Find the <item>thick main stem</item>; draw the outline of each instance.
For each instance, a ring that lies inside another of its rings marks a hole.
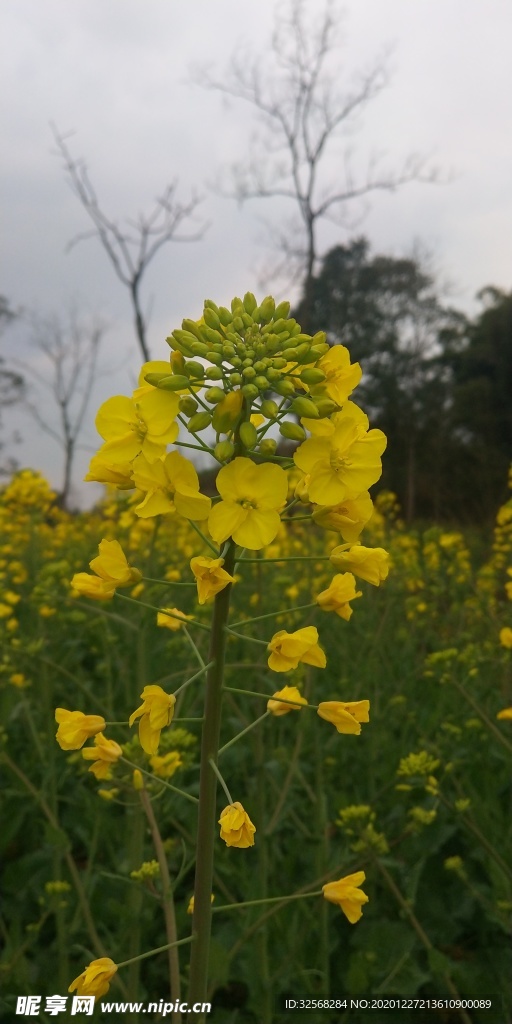
[[[194,897],[193,936],[190,971],[189,1003],[206,1001],[208,978],[208,967],[212,909],[211,901],[214,849],[217,813],[216,805],[217,777],[210,764],[210,759],[217,763],[220,733],[226,637],[225,627],[228,620],[231,584],[215,596],[208,661],[212,663],[207,675],[201,754],[196,867]],[[233,573],[236,546],[231,539],[225,557],[224,568],[229,574]],[[201,1014],[194,1018],[201,1021]]]

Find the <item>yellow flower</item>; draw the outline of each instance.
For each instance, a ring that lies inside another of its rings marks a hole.
[[[365,882],[365,871],[360,871],[344,877],[337,881],[329,882],[322,887],[323,897],[339,906],[351,924],[355,923],[362,917],[362,905],[368,902],[368,896],[358,887]]]
[[[134,485],[131,474],[132,470],[131,462],[114,463],[100,454],[96,454],[91,460],[88,472],[84,478],[85,481],[91,481],[114,486],[120,489],[132,489]]]
[[[142,577],[140,570],[130,566],[119,543],[115,540],[111,541],[104,539],[99,543],[99,554],[89,564],[96,576],[85,573],[76,573],[71,580],[72,589],[82,595],[97,600],[111,600],[117,587],[129,586],[140,581]]]
[[[512,720],[512,706],[501,710],[497,713],[496,718],[499,720]]]
[[[291,686],[286,686],[275,693],[271,699],[267,702],[267,710],[275,716],[281,716],[286,714],[291,711],[299,711],[300,707],[296,706],[297,704],[306,705],[307,701],[300,693],[297,687]],[[296,704],[282,703],[283,699],[286,701],[292,701]]]
[[[173,776],[178,769],[182,766],[183,762],[181,757],[178,751],[170,751],[162,756],[154,755],[150,758],[151,767],[155,775],[161,778],[169,778]]]
[[[176,511],[185,518],[193,520],[203,520],[207,518],[211,508],[211,499],[200,493],[198,476],[193,464],[178,452],[174,451],[161,458],[149,461],[142,453],[133,462],[133,481],[135,486],[145,493],[145,498],[134,508],[138,516],[144,518]]]
[[[346,550],[343,545],[336,547],[331,551],[330,560],[337,569],[346,570],[374,585],[379,586],[381,581],[387,578],[389,570],[389,554],[382,548],[370,548],[357,544]]]
[[[350,573],[347,572],[342,574],[338,574],[334,576],[328,588],[317,595],[316,600],[317,604],[325,611],[333,611],[340,617],[348,621],[352,615],[353,611],[348,602],[362,596],[362,592],[356,591],[355,586],[355,577]]]
[[[175,421],[179,406],[179,398],[175,393],[152,389],[140,389],[143,394],[136,394],[136,399],[125,396],[115,396],[109,399],[100,407],[95,421],[98,432],[105,441],[98,454],[111,464],[132,462],[141,452],[150,462],[165,454],[166,446],[175,441],[178,435],[179,429]]]
[[[184,623],[193,619],[193,615],[187,615],[178,609],[176,608],[165,608],[157,613],[157,626],[168,628],[172,631],[179,631],[182,627]]]
[[[20,689],[26,688],[32,684],[28,681],[23,673],[13,673],[9,678],[9,682],[16,687]]]
[[[311,502],[322,505],[337,505],[347,499],[354,499],[379,479],[381,472],[381,456],[386,446],[386,439],[381,430],[368,430],[368,417],[353,403],[348,401],[342,412],[333,416],[334,430],[329,436],[312,437],[301,444],[294,454],[294,459],[298,467],[311,477],[308,490]]]
[[[89,769],[98,779],[107,779],[111,778],[111,766],[115,763],[122,754],[122,748],[114,741],[108,739],[100,732],[95,738],[93,747],[87,747],[82,750],[82,756],[85,760],[89,760],[93,761]]]
[[[275,633],[267,647],[270,652],[268,664],[273,671],[280,672],[286,672],[296,668],[300,662],[322,668],[326,667],[326,658],[325,654],[318,644],[318,632],[315,626],[306,626],[292,633],[283,630]]]
[[[158,748],[161,730],[172,722],[176,700],[174,694],[167,694],[158,684],[151,684],[144,687],[141,697],[143,703],[129,718],[130,728],[137,718],[141,719],[139,725],[139,737],[142,748],[150,755],[156,755]]]
[[[192,915],[194,911],[195,902],[194,897],[194,895],[192,895],[189,901],[189,903],[187,909],[187,914]],[[212,892],[210,899],[211,899],[211,903],[213,904],[215,897],[215,896]]]
[[[279,511],[285,505],[288,489],[288,478],[284,470],[273,464],[255,464],[249,458],[238,457],[219,471],[217,478],[217,488],[222,500],[212,508],[208,521],[209,530],[214,540],[221,545],[231,535],[236,543],[251,550],[258,550],[270,544],[277,534],[280,524]]]
[[[70,985],[68,991],[72,993],[75,989],[78,996],[85,996],[94,995],[96,999],[107,993],[111,979],[117,971],[117,966],[109,957],[104,957],[92,961],[81,974]]]
[[[366,491],[353,499],[348,499],[334,506],[316,506],[313,510],[313,520],[323,527],[340,533],[345,541],[353,544],[357,541],[362,530],[373,514],[373,503],[367,490]]]
[[[220,558],[216,559],[200,556],[194,556],[189,563],[197,582],[198,598],[199,604],[204,604],[227,586],[235,582],[234,577],[230,575],[227,571],[223,569],[224,559]]]
[[[359,363],[351,364],[349,351],[344,345],[336,345],[331,347],[325,355],[321,357],[316,365],[326,376],[326,380],[318,387],[318,391],[326,391],[329,397],[339,405],[343,405],[362,377],[362,371]]]
[[[92,737],[101,732],[106,726],[105,720],[102,716],[92,715],[86,715],[80,711],[69,711],[60,707],[55,710],[55,720],[59,725],[56,736],[57,741],[63,750],[76,750],[81,748],[87,739]]]
[[[318,706],[317,712],[319,716],[325,720],[334,724],[339,733],[358,735],[361,733],[361,723],[365,723],[369,722],[369,711],[370,703],[368,699],[354,702],[341,702],[335,701],[321,702]]]
[[[236,802],[227,806],[223,811],[219,819],[220,829],[220,836],[229,847],[247,848],[254,845],[254,834],[256,830],[247,813],[240,802]]]
[[[500,631],[499,637],[501,645],[508,649],[512,649],[512,629],[508,627],[503,627]]]

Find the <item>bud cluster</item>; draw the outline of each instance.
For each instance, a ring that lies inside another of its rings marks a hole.
[[[147,373],[145,380],[155,387],[180,393],[180,413],[188,419],[187,428],[194,434],[212,426],[217,435],[216,457],[226,462],[234,455],[231,441],[219,441],[219,434],[231,435],[236,428],[241,442],[246,450],[258,448],[258,454],[269,457],[275,453],[276,443],[273,439],[262,439],[268,425],[258,430],[250,420],[251,413],[259,414],[265,421],[278,422],[281,436],[301,442],[307,434],[297,421],[284,420],[285,412],[293,412],[295,416],[316,419],[329,416],[339,408],[322,387],[326,375],[316,364],[329,350],[324,331],[311,336],[302,332],[296,320],[289,316],[290,302],[277,304],[270,295],[258,305],[255,296],[248,292],[243,299],[235,297],[229,309],[206,299],[202,319],[196,322],[186,318],[167,340],[172,349],[170,373]],[[279,405],[268,394],[282,397]]]

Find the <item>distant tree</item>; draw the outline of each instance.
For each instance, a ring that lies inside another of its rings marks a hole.
[[[25,389],[25,382],[23,376],[14,369],[6,367],[5,359],[0,355],[0,431],[3,427],[2,410],[20,401],[23,397]],[[0,296],[0,339],[6,330],[20,315],[17,311],[13,310],[5,296]],[[16,467],[14,459],[8,459],[7,462],[0,461],[0,475],[10,474]],[[5,442],[0,439],[0,454],[5,446]]]
[[[180,228],[192,220],[201,198],[193,194],[188,202],[182,203],[177,198],[177,181],[168,185],[149,214],[139,214],[136,220],[128,219],[123,229],[101,209],[94,189],[90,181],[85,160],[73,158],[67,145],[67,136],[60,133],[52,126],[58,153],[62,158],[68,182],[93,225],[92,230],[79,235],[69,243],[68,250],[82,240],[93,237],[100,241],[119,279],[128,290],[134,314],[135,330],[143,360],[148,361],[150,356],[147,334],[147,318],[142,309],[141,288],[144,274],[159,250],[169,242],[185,242],[196,241],[203,237],[205,225],[195,232],[181,235]]]
[[[25,372],[36,383],[30,389],[25,400],[26,407],[41,429],[55,440],[63,452],[63,467],[59,501],[62,507],[68,507],[72,488],[74,459],[79,446],[79,438],[93,387],[96,381],[99,351],[107,326],[98,316],[87,318],[80,314],[75,306],[71,306],[67,313],[32,317],[32,343],[35,359],[23,364]]]
[[[239,200],[287,198],[295,212],[293,220],[271,230],[273,244],[282,254],[272,274],[285,274],[303,283],[303,328],[309,331],[309,298],[318,259],[318,226],[325,220],[347,226],[347,210],[353,209],[353,203],[377,191],[392,191],[406,182],[436,180],[435,171],[426,169],[424,160],[416,155],[409,156],[398,173],[381,169],[381,159],[370,157],[366,173],[354,172],[350,145],[341,152],[339,139],[350,137],[367,105],[378,96],[387,83],[386,63],[379,59],[372,68],[341,84],[338,32],[339,19],[335,3],[328,0],[320,13],[312,4],[309,15],[304,0],[290,0],[285,12],[278,12],[271,44],[264,54],[255,56],[239,51],[233,55],[225,78],[220,80],[203,71],[197,77],[200,84],[247,103],[255,111],[262,128],[247,159],[232,166],[233,185],[228,193]]]
[[[452,372],[442,356],[441,336],[449,331],[453,343],[465,326],[464,316],[441,305],[432,277],[417,258],[399,258],[371,254],[369,242],[362,237],[342,246],[337,246],[326,255],[320,271],[311,284],[309,298],[304,296],[295,313],[301,323],[304,302],[309,302],[310,330],[326,329],[330,344],[344,344],[349,349],[352,361],[360,361],[365,375],[358,389],[362,403],[370,412],[373,424],[384,430],[388,437],[388,452],[384,461],[383,483],[397,493],[409,521],[419,514],[444,518],[452,512],[452,495],[447,492],[447,465],[452,449],[450,438]]]

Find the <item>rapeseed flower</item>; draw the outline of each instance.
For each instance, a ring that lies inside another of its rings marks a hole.
[[[370,430],[367,416],[352,402],[347,402],[342,412],[333,416],[334,429],[331,435],[310,438],[301,444],[294,454],[295,463],[304,472],[310,474],[309,495],[311,502],[322,505],[336,505],[348,499],[354,499],[378,480],[381,474],[381,456],[386,446],[386,438],[382,431],[375,429]]]
[[[316,603],[325,611],[333,611],[340,617],[347,621],[351,618],[353,611],[348,602],[362,596],[362,592],[356,591],[355,584],[355,578],[350,572],[335,575],[328,588],[316,596]]]
[[[337,569],[350,572],[375,586],[379,586],[381,581],[387,578],[389,571],[389,554],[382,548],[369,548],[359,544],[347,548],[343,545],[334,548],[330,554],[330,560]]]
[[[88,472],[84,478],[86,482],[92,481],[117,487],[119,489],[133,489],[135,486],[132,479],[132,465],[128,462],[117,463],[112,461],[107,457],[97,453],[91,460]]]
[[[512,706],[507,708],[503,709],[497,713],[496,718],[499,720],[512,720]]]
[[[235,579],[227,571],[222,568],[224,562],[224,558],[213,559],[203,556],[194,556],[189,563],[193,573],[196,578],[199,604],[204,604],[222,590],[229,584],[234,583]]]
[[[355,498],[346,500],[334,506],[314,506],[312,516],[314,521],[324,528],[339,532],[346,542],[355,543],[366,524],[370,519],[373,513],[373,503],[367,490],[366,491]]]
[[[84,573],[78,573],[73,576],[71,583],[73,590],[79,594],[97,600],[112,600],[117,587],[129,586],[140,581],[142,577],[140,570],[130,566],[118,541],[103,539],[99,545],[99,554],[89,564],[95,575]]]
[[[240,546],[253,550],[259,550],[272,542],[278,533],[280,522],[279,510],[285,505],[288,491],[288,477],[284,470],[273,464],[255,464],[249,458],[238,457],[219,471],[217,478],[217,488],[222,500],[212,508],[208,520],[208,525],[212,538],[221,545],[229,536]]]
[[[334,724],[339,733],[358,735],[361,733],[361,723],[365,723],[369,722],[369,711],[370,703],[368,699],[354,702],[343,702],[335,701],[321,702],[318,706],[317,712],[319,716],[325,720]]]
[[[300,662],[322,668],[326,667],[326,657],[324,652],[318,644],[318,632],[315,626],[306,626],[292,633],[282,630],[273,635],[267,649],[271,652],[267,663],[274,672],[286,672],[297,668]]]
[[[141,452],[150,462],[164,455],[167,445],[174,442],[178,436],[179,428],[175,421],[179,407],[179,399],[176,394],[151,388],[138,395],[136,400],[125,396],[114,396],[103,403],[98,412],[95,422],[98,432],[105,442],[98,453],[101,457],[106,457],[112,464],[132,462]]]
[[[151,461],[141,454],[133,461],[133,481],[136,488],[145,493],[145,497],[134,509],[139,517],[146,518],[171,512],[177,512],[185,518],[199,521],[207,518],[211,508],[211,499],[200,493],[198,476],[193,464],[178,452],[174,451],[162,457]]]
[[[322,888],[323,896],[329,901],[338,905],[352,925],[362,917],[362,907],[370,898],[358,887],[364,883],[366,877],[364,871],[359,871],[335,881],[325,884]]]
[[[267,702],[267,710],[276,717],[284,715],[292,711],[298,711],[301,709],[297,705],[306,705],[308,702],[300,693],[297,687],[293,686],[286,686],[272,695],[274,696]],[[282,701],[292,701],[296,704],[287,703]]]
[[[89,760],[93,761],[89,769],[97,779],[107,779],[111,778],[111,766],[116,763],[119,758],[122,754],[122,747],[114,741],[108,739],[100,732],[95,738],[93,747],[87,747],[82,750],[82,756],[85,760]]]
[[[86,715],[80,711],[69,711],[60,707],[55,710],[55,719],[59,726],[55,737],[62,750],[76,750],[81,748],[86,740],[102,732],[106,725],[105,719],[101,716],[93,715]]]
[[[98,998],[106,994],[109,989],[109,984],[112,978],[117,971],[118,967],[109,957],[103,957],[91,962],[85,969],[71,984],[68,989],[69,992],[76,990],[78,996],[88,996],[92,995]]]
[[[157,614],[157,626],[167,628],[170,630],[175,632],[180,630],[185,623],[193,619],[193,615],[187,615],[177,608],[163,608]]]
[[[141,745],[146,753],[153,756],[157,753],[162,729],[170,724],[173,716],[176,699],[173,694],[167,694],[158,684],[151,684],[145,686],[140,696],[144,703],[129,717],[129,727],[133,725],[136,719],[140,718],[139,727],[139,737]]]
[[[225,808],[222,813],[219,820],[220,827],[220,836],[225,842],[228,847],[248,848],[254,845],[254,834],[256,830],[247,813],[240,802],[236,801]]]
[[[499,636],[500,644],[506,648],[512,649],[512,629],[509,627],[503,627],[500,631]]]
[[[343,405],[351,393],[361,380],[362,370],[359,363],[351,364],[349,351],[344,345],[334,345],[320,359],[316,365],[325,374],[326,380],[316,387],[314,391],[325,392],[339,406]]]

